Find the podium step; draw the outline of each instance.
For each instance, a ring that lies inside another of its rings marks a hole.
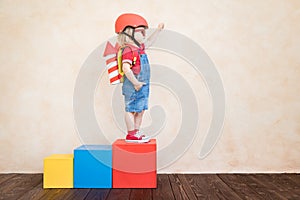
[[[44,166],[43,183],[43,187],[46,188],[73,188],[73,154],[55,154],[48,157],[44,158]]]
[[[111,145],[82,145],[74,150],[74,188],[112,188],[112,149]]]
[[[157,180],[156,161],[156,140],[152,139],[147,143],[143,143],[139,144],[135,143],[128,143],[123,139],[119,139],[114,142],[112,146],[113,156],[113,188],[156,188],[157,184]]]

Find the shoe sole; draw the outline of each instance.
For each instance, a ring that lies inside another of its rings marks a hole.
[[[139,140],[125,140],[126,142],[131,143],[146,143],[150,141],[150,137],[149,139]]]

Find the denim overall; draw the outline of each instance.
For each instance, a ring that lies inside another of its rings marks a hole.
[[[143,85],[139,91],[135,90],[133,85],[124,75],[124,80],[122,88],[122,94],[124,95],[125,101],[125,111],[128,112],[141,112],[148,109],[149,88],[150,78],[150,67],[148,59],[146,54],[140,54],[140,65],[141,69],[139,74],[134,76],[136,77],[138,81],[146,83],[146,85]]]

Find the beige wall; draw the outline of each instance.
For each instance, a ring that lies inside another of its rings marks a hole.
[[[206,51],[215,64],[222,78],[226,95],[226,118],[222,136],[212,152],[203,161],[197,158],[211,118],[210,99],[203,81],[198,81],[192,88],[196,93],[200,110],[199,118],[200,124],[197,136],[193,144],[181,158],[168,167],[159,172],[300,172],[300,99],[299,95],[300,63],[300,0],[237,0],[225,1],[220,0],[208,1],[200,0],[175,1],[171,0],[159,1],[143,1],[139,0],[125,1],[78,1],[20,1],[1,0],[0,5],[0,89],[1,93],[0,102],[0,172],[42,172],[43,158],[53,153],[72,153],[72,149],[80,145],[81,140],[76,131],[72,106],[75,81],[83,62],[94,49],[114,34],[114,20],[122,12],[137,12],[143,15],[153,28],[160,22],[164,22],[167,29],[179,32],[194,40]],[[171,143],[179,127],[180,119],[178,106],[170,94],[157,86],[153,90],[150,105],[167,104],[160,99],[164,99],[169,103],[165,106],[167,118],[165,129],[157,138],[159,150]],[[109,97],[101,96],[101,92],[96,92],[95,110],[100,125],[105,131],[116,132],[116,135],[107,135],[110,141],[122,135],[112,122],[111,114],[104,115],[108,111]],[[184,70],[179,61],[173,67],[192,83],[195,77]],[[145,118],[145,125],[152,123],[148,113]],[[150,54],[152,62],[159,60],[154,53]],[[110,89],[104,82],[104,89]]]

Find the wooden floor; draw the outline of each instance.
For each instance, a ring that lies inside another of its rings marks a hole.
[[[0,199],[11,200],[20,199],[24,200],[35,199],[57,199],[68,200],[99,199],[114,199],[118,200],[135,199],[140,199],[144,200],[151,199],[162,199],[166,200],[173,199],[227,199],[231,200],[238,199],[287,199],[300,199],[300,174],[203,174],[199,175],[185,174],[162,174],[158,175],[158,185],[157,189],[43,189],[42,174],[0,174]]]

